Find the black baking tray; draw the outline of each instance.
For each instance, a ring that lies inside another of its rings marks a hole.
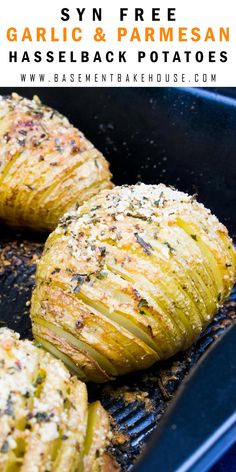
[[[15,88],[17,93],[31,98],[35,94],[39,95],[42,101],[62,112],[101,150],[110,162],[115,184],[142,182],[149,183],[162,182],[191,193],[198,194],[198,199],[213,211],[228,228],[236,242],[236,101],[232,93],[226,96],[226,90],[210,91],[206,89],[147,88]],[[203,354],[209,359],[211,347],[233,325],[236,318],[236,299],[234,291],[225,306],[217,315],[211,325],[191,349],[146,371],[133,374],[104,385],[89,385],[90,399],[99,398],[111,414],[113,431],[113,442],[111,449],[123,471],[131,470],[153,431],[157,429],[158,437],[151,440],[149,451],[140,462],[140,470],[156,471],[154,440],[158,452],[157,441],[161,444],[163,434],[168,428],[165,418],[170,418],[173,411],[161,418],[190,370],[193,383],[198,374],[193,372]],[[31,291],[34,284],[35,263],[40,255],[47,235],[28,232],[14,231],[2,226],[0,234],[0,324],[8,326],[20,332],[23,337],[31,337],[31,327],[28,313]],[[226,393],[231,394],[235,385],[228,379]],[[185,410],[182,427],[189,425],[189,417]],[[171,455],[178,454],[178,445],[173,441]],[[214,352],[211,370],[219,367]],[[206,397],[210,413],[214,397]],[[0,88],[0,94],[10,94],[12,89]],[[193,424],[191,429],[193,454],[195,445]],[[175,469],[159,468],[159,472],[174,472]],[[210,414],[206,421],[214,427],[213,418]],[[223,353],[227,341],[219,341]],[[213,458],[207,467],[214,462]]]

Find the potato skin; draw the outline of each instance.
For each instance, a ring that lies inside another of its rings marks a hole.
[[[191,345],[211,320],[228,295],[234,283],[236,260],[234,247],[225,227],[201,204],[192,197],[162,185],[150,185],[138,184],[134,186],[125,186],[102,192],[75,211],[65,215],[57,228],[48,238],[43,255],[38,266],[31,308],[31,317],[35,334],[57,346],[58,351],[67,353],[72,361],[79,366],[87,380],[103,382],[122,374],[151,366],[155,361],[167,358]]]
[[[0,96],[0,219],[9,224],[16,227],[26,226],[36,230],[51,230],[55,228],[59,219],[65,212],[75,208],[100,190],[112,187],[108,163],[100,152],[85,138],[83,134],[72,126],[66,118],[56,111],[46,106],[42,105],[38,97],[29,100],[14,93],[8,97]]]
[[[8,470],[26,472],[40,471],[61,472],[85,472],[84,461],[86,445],[89,441],[90,447],[87,453],[87,471],[106,472],[107,455],[106,450],[110,436],[110,429],[108,415],[99,402],[88,406],[86,385],[76,378],[71,376],[62,363],[40,348],[35,346],[31,341],[19,341],[19,335],[5,328],[0,328],[0,472]],[[96,435],[91,434],[90,419],[90,409],[100,412],[96,424]],[[99,456],[99,467],[94,468],[94,464],[98,461]],[[90,450],[94,451],[93,455]]]

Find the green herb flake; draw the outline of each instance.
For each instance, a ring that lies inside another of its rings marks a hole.
[[[153,250],[152,245],[144,241],[142,237],[137,233],[135,233],[135,237],[138,243],[139,244],[141,245],[144,250],[144,251],[147,255],[151,255],[151,253]]]
[[[12,399],[10,394],[7,399],[5,412],[4,413],[9,416],[13,418],[15,417],[14,409]]]
[[[164,195],[163,192],[163,190],[160,194],[159,198],[157,199],[159,200],[154,201],[154,205],[158,207],[159,207],[160,204],[163,196]]]
[[[25,396],[23,397],[27,399],[30,398],[31,394],[30,395],[30,391],[26,390],[26,391],[23,396]]]
[[[46,413],[48,412],[37,412],[35,416],[35,418],[36,418],[38,422],[46,422],[50,421],[50,420],[53,415],[51,414]]]
[[[74,289],[74,293],[79,293],[80,290],[83,283],[91,281],[90,280],[90,276],[87,274],[73,274],[73,275],[71,279],[72,282],[77,282],[77,284]]]
[[[1,453],[7,453],[9,450],[9,444],[7,440],[5,440],[0,450]]]
[[[144,314],[146,312],[142,309],[145,307],[148,307],[148,303],[147,300],[143,299],[141,299],[138,304],[138,309],[140,313],[140,314]]]
[[[104,279],[108,277],[108,272],[102,271],[96,273],[96,278],[100,280]]]
[[[168,241],[166,241],[164,242],[165,246],[167,246],[170,252],[170,253],[174,253],[175,251],[175,250],[170,244]]]
[[[34,387],[38,387],[37,386],[42,384],[44,380],[44,377],[42,375],[38,375],[33,385]]]

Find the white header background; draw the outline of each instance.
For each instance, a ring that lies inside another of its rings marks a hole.
[[[58,0],[54,1],[44,0],[37,2],[30,0],[10,0],[1,3],[0,32],[0,86],[136,86],[236,86],[236,2],[229,0],[218,2],[211,0],[199,0],[195,2],[188,0],[169,0],[145,1],[131,0],[127,2],[100,0]],[[230,42],[190,42],[159,42],[157,37],[157,42],[128,42],[133,27],[138,27],[141,34],[145,27],[152,27],[156,29],[163,27],[185,27],[190,28],[199,27],[203,33],[209,26],[216,30],[220,27],[230,27]],[[116,60],[112,63],[83,63],[79,61],[75,64],[68,62],[60,63],[56,60],[51,63],[44,62],[38,63],[33,62],[33,54],[37,50],[42,52],[43,57],[48,50],[54,51],[56,58],[58,50],[69,51],[73,50],[76,57],[80,58],[80,50],[87,50],[92,58],[96,50],[100,51],[102,58],[107,50],[113,50],[116,59],[119,51],[127,50],[127,63],[120,63]],[[224,62],[209,63],[206,58],[201,64],[191,60],[189,64],[184,61],[163,63],[162,57],[157,63],[152,63],[147,59],[140,63],[136,59],[138,50],[144,50],[147,54],[154,51],[170,50],[170,57],[174,51],[202,51],[207,55],[208,50],[215,51],[218,58],[221,50],[227,51],[228,61]],[[7,42],[6,33],[8,27],[16,27],[19,39],[25,27],[29,27],[34,39],[36,26],[47,28],[49,40],[45,42]],[[72,40],[50,43],[50,27],[55,27],[56,35],[60,36],[63,27],[70,29],[79,26],[82,30],[83,38],[81,42],[76,42]],[[134,7],[142,7],[145,11],[145,22],[134,22]],[[106,36],[106,42],[95,42],[93,38],[96,27],[102,27]],[[103,20],[99,22],[93,22],[91,8],[103,8]],[[176,7],[176,22],[167,22],[166,16],[167,7]],[[118,27],[126,27],[129,33],[126,39],[119,43],[116,32]],[[161,21],[151,22],[151,7],[160,9]],[[61,21],[61,8],[70,8],[71,19],[67,22]],[[120,7],[128,7],[128,16],[121,24],[119,20],[119,11]],[[17,63],[9,63],[9,50],[17,50],[19,59]],[[26,49],[32,59],[30,63],[21,63],[21,56]],[[76,8],[86,8],[83,21],[79,23]],[[147,75],[154,74],[154,82],[142,81],[141,74]],[[122,74],[123,80],[127,73],[131,78],[130,82],[118,81],[117,74]],[[91,79],[89,83],[84,83],[83,78],[85,74],[91,74]],[[100,79],[101,74],[107,74],[107,81],[102,83]],[[45,80],[41,84],[38,74],[45,74]],[[26,81],[22,83],[20,74],[26,74]],[[70,74],[75,74],[75,81],[70,83]],[[132,82],[132,74],[137,74],[137,82]],[[29,81],[31,73],[35,74],[34,82]],[[162,80],[158,83],[155,78],[158,73]],[[216,75],[216,81],[211,82],[211,74]],[[54,82],[54,74],[58,74],[58,81]],[[178,75],[178,81],[174,82],[174,74]],[[164,82],[169,73],[169,82]],[[61,81],[65,73],[66,82]],[[82,81],[77,82],[78,73]],[[114,73],[112,81],[108,78]],[[184,83],[181,74],[185,74]]]

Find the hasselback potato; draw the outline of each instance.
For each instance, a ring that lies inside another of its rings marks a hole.
[[[56,111],[41,104],[40,100],[36,96],[31,101],[14,93],[8,97],[0,96],[0,218],[7,223],[16,227],[25,226],[40,230],[50,230],[55,228],[60,217],[67,211],[75,208],[88,198],[94,195],[101,189],[111,187],[108,163],[99,151],[76,129],[71,125],[67,119]]]
[[[236,259],[233,245],[225,227],[201,204],[193,197],[162,185],[150,185],[138,184],[134,186],[123,186],[102,192],[75,211],[65,215],[57,228],[49,237],[37,269],[36,284],[32,299],[31,312],[34,334],[46,348],[52,351],[83,379],[102,382],[128,372],[148,367],[158,360],[167,358],[178,351],[188,348],[211,320],[228,295],[234,283],[236,271]]]
[[[86,385],[74,377],[72,377],[62,363],[29,341],[20,341],[17,333],[1,327],[0,332],[0,472],[46,472],[104,472],[116,470],[105,451],[109,437],[109,422],[107,414],[98,401],[88,406]]]

